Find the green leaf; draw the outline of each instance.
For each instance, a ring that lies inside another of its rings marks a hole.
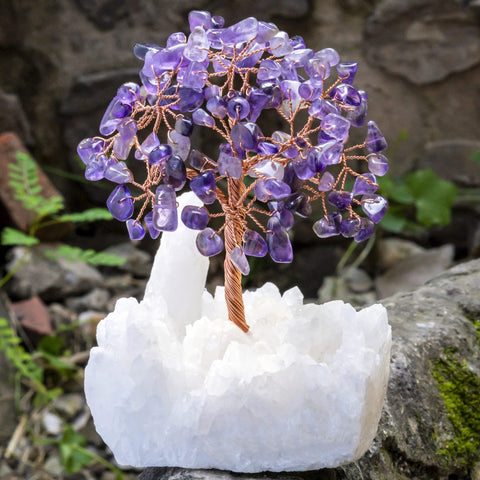
[[[383,218],[379,224],[382,228],[390,232],[397,233],[401,232],[407,227],[408,221],[401,211],[396,211],[391,208],[389,208],[385,214]]]
[[[13,163],[9,165],[9,184],[14,191],[14,198],[21,202],[24,208],[34,212],[40,217],[52,215],[64,208],[63,199],[59,196],[54,196],[47,198],[40,195],[42,189],[38,174],[38,168],[34,160],[27,154],[23,152],[17,152],[16,155],[17,164]]]
[[[101,208],[91,208],[93,209],[88,209],[82,212],[62,215],[56,218],[57,221],[62,222],[70,221],[75,222],[92,222],[102,220],[111,220],[114,218],[108,210],[109,209]]]
[[[0,243],[5,246],[10,245],[16,245],[31,246],[39,243],[38,239],[32,236],[26,234],[18,230],[9,227],[5,227],[2,231]]]
[[[477,163],[480,163],[480,151],[474,151],[473,153],[472,151],[471,158],[472,160]]]
[[[71,426],[67,426],[59,444],[62,464],[68,473],[76,473],[94,461],[94,456],[87,450],[83,448],[86,444],[86,438],[82,435],[74,432]]]
[[[63,345],[63,339],[60,337],[52,335],[45,335],[40,341],[38,345],[38,350],[45,353],[57,356],[61,354],[62,349]]]
[[[50,258],[54,260],[60,256],[72,262],[81,262],[96,266],[118,266],[123,265],[127,260],[114,254],[102,253],[103,252],[98,253],[91,249],[84,250],[78,247],[74,247],[67,245],[62,245],[54,251],[47,252],[46,255]]]
[[[417,221],[423,225],[428,227],[434,225],[446,225],[450,223],[451,219],[451,208],[455,200],[457,188],[453,183],[439,178],[432,170],[426,169],[410,174],[407,178],[406,182],[415,198],[416,214]]]

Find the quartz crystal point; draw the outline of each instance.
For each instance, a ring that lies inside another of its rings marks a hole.
[[[209,261],[197,251],[195,244],[196,232],[180,224],[176,232],[163,234],[143,301],[125,297],[118,300],[114,311],[101,321],[97,330],[97,347],[93,348],[85,372],[86,397],[97,429],[120,464],[138,467],[153,466],[179,466],[187,468],[215,468],[239,472],[294,471],[330,468],[359,459],[367,450],[375,435],[387,386],[391,337],[385,308],[378,304],[358,311],[338,300],[321,305],[304,304],[300,291],[296,287],[282,294],[271,282],[256,290],[243,293],[249,332],[245,334],[228,320],[223,288],[218,288],[214,297],[204,290]],[[202,206],[193,194],[179,197],[180,210],[187,205]]]

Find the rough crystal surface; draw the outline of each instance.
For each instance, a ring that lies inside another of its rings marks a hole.
[[[368,448],[376,432],[387,384],[391,335],[384,306],[374,305],[358,312],[339,300],[320,305],[304,304],[300,291],[296,287],[281,295],[276,286],[270,283],[255,291],[244,293],[246,317],[251,329],[247,335],[228,320],[223,288],[218,288],[214,298],[204,290],[208,261],[195,248],[195,232],[180,224],[176,232],[163,234],[144,299],[124,298],[118,301],[114,311],[99,324],[97,333],[98,347],[93,348],[85,374],[86,395],[97,429],[120,463],[136,466],[181,466],[189,468],[214,468],[245,472],[310,470],[336,466],[360,458]],[[191,194],[186,198],[179,197],[180,208],[187,204],[201,206],[200,201]]]

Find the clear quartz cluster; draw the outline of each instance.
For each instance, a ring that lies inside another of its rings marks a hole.
[[[360,128],[366,123],[367,93],[353,86],[358,64],[353,62],[342,62],[334,48],[308,49],[300,36],[290,36],[273,24],[250,17],[230,26],[224,25],[224,19],[204,11],[192,11],[189,15],[190,34],[179,32],[170,35],[165,45],[137,44],[133,52],[143,63],[139,83],[124,83],[107,108],[100,125],[101,137],[86,138],[78,145],[78,154],[86,165],[85,178],[95,181],[105,178],[116,184],[106,204],[114,217],[125,222],[131,240],[139,240],[148,232],[154,239],[163,231],[174,231],[180,222],[197,231],[197,247],[204,256],[216,255],[224,249],[223,233],[208,226],[210,215],[207,209],[177,211],[175,197],[182,188],[189,187],[206,206],[219,201],[228,223],[233,213],[241,216],[242,232],[229,255],[236,268],[243,273],[249,270],[247,255],[264,256],[268,253],[275,262],[290,262],[293,257],[288,231],[293,227],[294,216],[307,217],[312,213],[311,201],[320,200],[324,213],[312,226],[320,238],[341,235],[362,241],[370,237],[387,209],[387,201],[377,193],[376,176],[385,175],[389,163],[382,153],[388,145],[374,121],[368,121],[365,140],[362,145],[347,146],[351,126]],[[213,160],[191,146],[190,136],[195,128],[208,129],[220,140],[217,156]],[[226,180],[239,180],[249,186],[233,203],[226,190]],[[281,130],[268,131],[262,123],[262,112],[275,110]],[[144,162],[146,172],[145,179],[133,179],[129,162]],[[139,205],[139,213],[134,215],[134,203]]]
[[[251,328],[247,335],[226,319],[227,311],[222,287],[213,296],[203,290],[209,261],[195,249],[196,232],[179,224],[177,231],[163,235],[143,301],[127,298],[118,301],[114,311],[99,324],[97,333],[98,347],[93,348],[85,374],[85,390],[96,428],[121,464],[136,466],[180,466],[190,468],[215,468],[241,472],[309,470],[336,466],[360,458],[368,448],[376,432],[387,384],[391,339],[386,310],[382,305],[374,305],[358,312],[339,300],[320,305],[304,304],[300,291],[296,287],[281,295],[276,286],[268,283],[256,291],[244,293],[245,312]],[[179,209],[189,205],[201,208],[202,202],[190,193],[179,198]],[[255,237],[247,239],[254,244]]]

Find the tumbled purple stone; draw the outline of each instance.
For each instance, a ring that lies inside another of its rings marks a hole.
[[[260,43],[265,43],[269,41],[279,30],[275,24],[262,21],[258,21],[258,32],[256,37],[256,41]]]
[[[352,85],[354,80],[355,75],[358,68],[358,63],[352,62],[341,62],[336,67],[338,76],[342,79],[342,83]]]
[[[269,220],[267,226],[267,243],[270,255],[273,260],[278,263],[290,263],[293,259],[293,250],[288,233],[285,228],[282,227],[278,218],[273,215]]]
[[[189,27],[192,32],[196,27],[201,27],[206,30],[212,28],[212,19],[211,14],[207,11],[192,10],[194,11],[189,12],[188,17]]]
[[[323,80],[329,77],[330,73],[330,66],[325,56],[319,56],[318,53],[308,60],[304,66],[305,70],[307,74],[313,82],[323,83]]]
[[[248,129],[244,123],[237,123],[232,127],[231,132],[231,139],[236,149],[242,149],[252,151],[256,149],[258,144],[257,139],[252,132]]]
[[[200,107],[203,102],[203,93],[202,89],[196,89],[182,86],[178,87],[178,92],[179,102],[171,107],[172,110],[178,110],[181,112],[190,112],[195,110]]]
[[[293,48],[289,41],[289,37],[287,33],[283,31],[279,31],[270,39],[269,44],[270,47],[268,51],[277,57],[281,57],[286,55],[292,52]]]
[[[105,171],[104,175],[106,179],[119,184],[129,183],[133,181],[133,176],[130,170],[128,168],[124,161],[120,161],[108,166]]]
[[[274,144],[269,142],[259,142],[257,148],[257,152],[261,154],[268,155],[274,155],[278,153],[280,149],[277,145]]]
[[[290,186],[292,192],[299,190],[303,186],[304,182],[296,175],[293,163],[293,160],[287,163],[284,169],[284,173],[283,180],[286,184]]]
[[[250,111],[249,118],[251,122],[255,122],[258,118],[262,112],[264,108],[267,108],[267,104],[271,98],[264,91],[255,87],[252,87],[248,95],[248,99],[250,106]]]
[[[367,152],[372,153],[377,153],[382,151],[387,148],[387,143],[385,139],[380,130],[374,121],[369,121],[367,124],[367,133],[365,141],[366,147]]]
[[[182,43],[186,43],[186,35],[182,32],[176,32],[168,36],[166,44],[166,48],[171,47]]]
[[[281,199],[287,197],[291,192],[290,186],[283,182],[273,178],[269,178],[265,180],[265,188],[272,197],[276,199]]]
[[[279,77],[281,73],[281,69],[278,63],[271,59],[267,59],[262,61],[259,66],[259,69],[257,73],[257,78],[258,82],[262,82],[274,80]]]
[[[383,176],[388,171],[389,167],[388,159],[383,154],[377,153],[379,154],[374,153],[367,156],[368,160],[368,167],[370,172],[378,176]]]
[[[210,257],[219,254],[223,249],[223,242],[220,236],[212,229],[212,228],[208,227],[197,234],[196,243],[197,248],[202,255]]]
[[[332,191],[327,195],[327,200],[334,206],[340,210],[346,209],[351,203],[353,199],[352,193],[347,191]]]
[[[115,157],[119,160],[127,160],[132,144],[132,138],[127,138],[119,134],[115,139],[113,143],[113,153]]]
[[[210,42],[205,31],[202,26],[196,26],[193,30],[189,36],[183,54],[185,58],[191,61],[201,62],[208,57],[208,50],[210,46]]]
[[[388,201],[383,197],[379,195],[373,194],[363,196],[361,201],[361,205],[362,209],[366,214],[372,221],[374,223],[380,222],[384,215],[387,209],[388,205]]]
[[[243,165],[241,159],[233,155],[228,144],[224,144],[220,146],[220,152],[217,164],[217,168],[220,175],[227,176],[232,178],[237,179],[241,178],[243,171]]]
[[[284,199],[284,203],[285,209],[289,210],[296,213],[300,210],[302,212],[305,207],[305,205],[308,201],[308,197],[304,193],[300,192],[295,192],[290,195]]]
[[[207,100],[206,109],[210,111],[213,116],[219,118],[224,118],[227,113],[227,104],[226,100],[219,96],[214,96]]]
[[[78,144],[77,148],[77,152],[82,161],[87,165],[96,155],[104,151],[105,145],[105,140],[98,138],[85,138]]]
[[[162,231],[176,231],[178,224],[178,218],[175,192],[172,186],[163,184],[157,186],[154,202],[152,222],[155,228]]]
[[[255,178],[261,177],[264,178],[273,178],[278,180],[282,180],[284,176],[284,168],[282,164],[278,162],[268,159],[264,159],[257,163],[256,165],[252,166],[248,172],[248,175]]]
[[[135,44],[133,50],[134,54],[137,58],[141,60],[145,60],[145,55],[146,57],[147,52],[152,52],[154,53],[161,50],[163,48],[153,43],[138,43],[140,44]]]
[[[253,17],[249,17],[229,27],[224,29],[222,33],[221,38],[224,43],[228,45],[234,45],[240,43],[248,42],[256,37],[258,32],[258,21]]]
[[[99,130],[102,135],[109,135],[113,133],[116,129],[122,118],[123,118],[130,114],[132,108],[127,105],[122,104],[117,96],[115,96],[110,103],[107,108],[101,120]]]
[[[358,91],[362,102],[358,106],[351,110],[347,111],[346,118],[350,121],[352,125],[356,127],[360,127],[364,125],[367,116],[368,104],[368,96],[366,92],[362,90]]]
[[[140,88],[138,84],[132,82],[128,82],[121,85],[117,91],[117,96],[122,103],[126,104],[133,105],[139,97],[140,93]]]
[[[335,222],[331,218],[327,217],[323,217],[314,223],[312,227],[314,232],[318,237],[322,238],[326,238],[337,235],[339,234],[337,226]]]
[[[104,154],[100,155],[94,156],[87,166],[85,170],[85,179],[92,181],[98,181],[104,178],[105,171],[107,167],[108,159]]]
[[[336,101],[343,104],[350,106],[358,106],[361,102],[361,98],[359,93],[353,86],[346,83],[342,83],[333,88],[330,92],[330,97]]]
[[[279,86],[273,83],[268,82],[261,85],[262,92],[268,96],[268,100],[265,105],[265,108],[272,109],[278,108],[281,104],[283,100],[282,94],[281,90]]]
[[[188,228],[196,230],[204,230],[209,222],[209,214],[205,207],[200,207],[188,205],[183,208],[181,213],[181,217],[182,221]]]
[[[230,259],[233,264],[243,275],[247,275],[250,273],[250,269],[248,261],[242,248],[240,247],[235,247],[230,253]]]
[[[213,28],[223,28],[223,27],[225,23],[225,19],[221,16],[217,15],[212,17],[212,24]]]
[[[149,234],[152,239],[156,239],[160,235],[161,231],[155,228],[153,224],[153,212],[151,211],[145,215],[144,220],[148,230]]]
[[[374,194],[378,189],[378,185],[376,182],[375,174],[374,176],[372,173],[364,173],[356,178],[352,191],[352,195]]]
[[[332,101],[321,98],[313,100],[308,110],[309,114],[319,119],[322,119],[331,113],[339,114],[341,112],[336,105]]]
[[[183,55],[186,44],[180,43],[164,49],[154,54],[152,59],[152,63],[155,69],[155,73],[157,74],[162,71],[171,70],[175,69],[179,65],[183,58]],[[146,71],[144,72],[148,75]]]
[[[246,255],[258,257],[264,257],[268,252],[268,247],[266,242],[262,236],[257,232],[253,230],[247,229],[244,234],[243,241],[243,251]]]
[[[161,144],[154,148],[150,153],[148,157],[149,164],[154,166],[159,164],[163,162],[173,154],[172,149],[170,145],[165,144]]]
[[[327,164],[325,156],[325,152],[319,148],[310,148],[307,154],[307,161],[310,166],[316,173],[320,173],[325,169]]]
[[[181,190],[185,184],[187,179],[187,174],[185,164],[181,157],[177,155],[172,155],[167,159],[166,164],[164,175],[164,182],[172,187],[176,191]]]
[[[314,84],[309,80],[302,83],[299,87],[298,92],[301,97],[308,100],[313,101],[319,98],[322,94],[322,85]]]
[[[130,191],[128,187],[124,185],[117,185],[110,195],[107,200],[107,207],[110,212],[115,219],[122,221],[129,219],[133,214],[134,208],[134,204],[132,196]]]
[[[193,149],[190,154],[189,159],[189,163],[191,167],[199,171],[206,167],[211,166],[214,162],[207,156],[201,152],[197,150]]]
[[[339,141],[343,143],[347,140],[349,134],[350,122],[345,118],[339,115],[332,113],[330,113],[322,119],[321,126],[321,130],[319,135],[319,139],[325,140],[332,139]]]
[[[353,218],[342,220],[339,226],[339,233],[343,236],[347,238],[353,237],[359,233],[361,226],[361,219],[357,217],[358,218]]]
[[[360,229],[356,235],[355,234],[354,240],[357,242],[361,242],[369,238],[373,235],[374,231],[374,224],[370,219],[366,218],[362,218],[361,220],[361,224]]]
[[[334,140],[330,140],[323,143],[319,143],[316,148],[321,152],[321,160],[320,160],[323,165],[332,165],[337,164],[340,162],[343,151],[343,144]]]
[[[315,169],[315,165],[312,165],[310,161],[306,158],[305,158],[300,154],[292,161],[294,170],[297,177],[303,180],[309,179],[313,177],[316,173]]]
[[[192,119],[182,116],[184,115],[179,115],[181,116],[178,116],[175,122],[175,130],[179,135],[186,136],[191,136],[194,126]]]
[[[335,179],[333,175],[329,172],[325,172],[320,179],[318,183],[318,190],[326,192],[326,191],[330,191],[335,183]]]
[[[137,241],[143,239],[145,235],[145,230],[141,223],[136,220],[132,219],[130,219],[126,221],[126,225],[130,239],[133,241]]]
[[[172,130],[168,136],[168,145],[171,147],[173,154],[180,156],[184,161],[188,156],[190,150],[191,142],[189,137],[179,134],[176,130]]]
[[[204,204],[212,204],[216,199],[216,184],[215,173],[211,170],[207,170],[194,177],[190,181],[190,187],[193,192],[201,199]]]
[[[268,191],[266,190],[265,185],[265,180],[260,179],[255,182],[254,189],[254,193],[256,197],[259,201],[266,201],[270,199],[270,195]]]
[[[237,96],[232,98],[227,101],[227,112],[230,117],[235,120],[244,119],[249,115],[250,111],[250,105],[247,99],[239,96]]]
[[[201,126],[213,127],[215,125],[215,121],[213,117],[210,115],[204,110],[200,108],[193,112],[192,117],[194,123]]]
[[[140,147],[140,150],[136,150],[134,157],[139,160],[146,160],[151,151],[156,147],[160,145],[160,142],[155,132],[151,132],[142,143]]]

